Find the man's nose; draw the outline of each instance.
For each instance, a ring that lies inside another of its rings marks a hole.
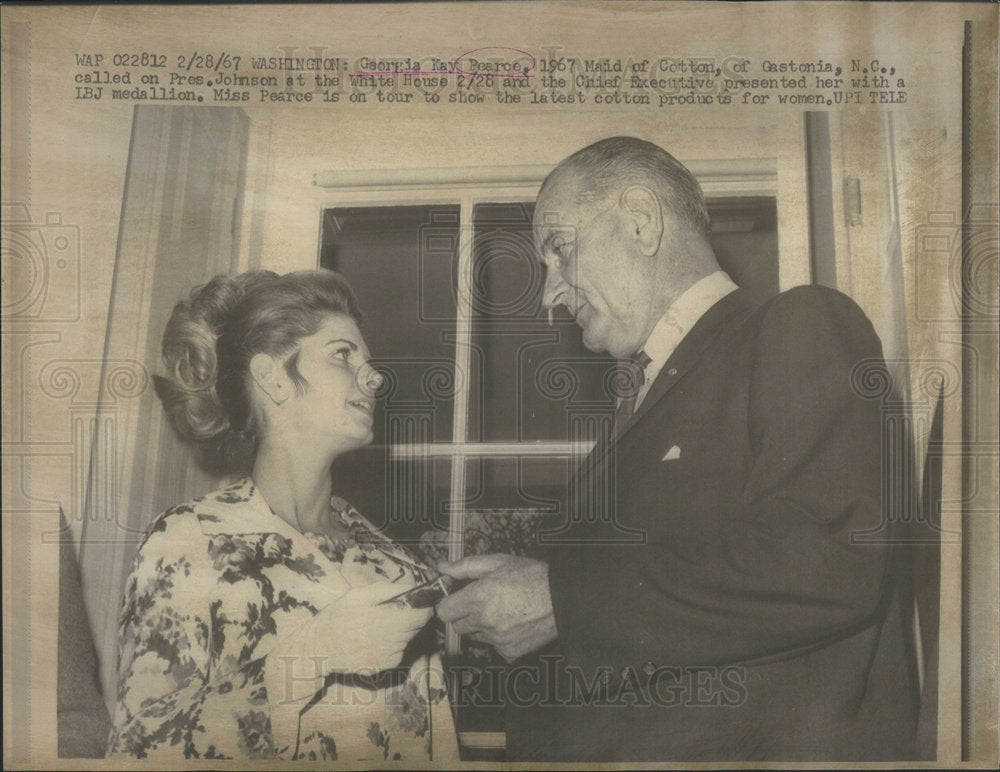
[[[552,269],[547,269],[543,291],[542,304],[544,308],[549,309],[554,308],[562,302],[567,286],[563,280],[560,272]]]

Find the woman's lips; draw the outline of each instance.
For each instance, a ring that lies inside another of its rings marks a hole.
[[[349,406],[361,412],[371,421],[374,407],[374,401],[366,398],[359,398],[348,402]]]

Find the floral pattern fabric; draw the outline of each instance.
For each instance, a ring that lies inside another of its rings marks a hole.
[[[405,550],[384,538],[347,503],[335,497],[330,506],[351,534],[342,540],[295,530],[271,511],[249,477],[234,485],[164,512],[152,522],[127,580],[120,623],[118,696],[108,753],[145,757],[300,759],[351,761],[457,761],[457,743],[438,654],[408,651],[401,669],[357,675],[346,666],[311,681],[284,669],[284,641],[294,641],[309,660],[310,633],[322,612],[359,581],[397,581],[401,578],[420,579],[422,567]],[[329,654],[314,633],[318,659]],[[346,653],[345,660],[363,662],[363,652]]]

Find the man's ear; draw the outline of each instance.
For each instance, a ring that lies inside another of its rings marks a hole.
[[[637,185],[629,188],[623,192],[621,199],[625,214],[625,221],[642,254],[650,258],[658,252],[664,229],[663,215],[659,199],[654,192],[647,187]]]
[[[249,368],[251,376],[259,388],[276,404],[282,404],[290,395],[290,390],[284,368],[280,362],[270,355],[259,353],[252,357]]]

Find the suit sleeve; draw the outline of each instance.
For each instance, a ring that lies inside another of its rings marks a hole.
[[[851,300],[831,290],[804,288],[775,298],[761,317],[749,380],[748,409],[751,462],[738,508],[723,519],[725,524],[709,541],[708,554],[693,562],[682,543],[654,542],[640,548],[560,550],[549,565],[550,584],[561,645],[569,661],[586,668],[656,665],[714,665],[778,660],[824,644],[870,625],[879,607],[887,565],[886,547],[856,541],[862,530],[877,529],[881,521],[881,420],[878,400],[866,398],[852,384],[852,370],[863,360],[881,361],[881,346],[869,322]]]

